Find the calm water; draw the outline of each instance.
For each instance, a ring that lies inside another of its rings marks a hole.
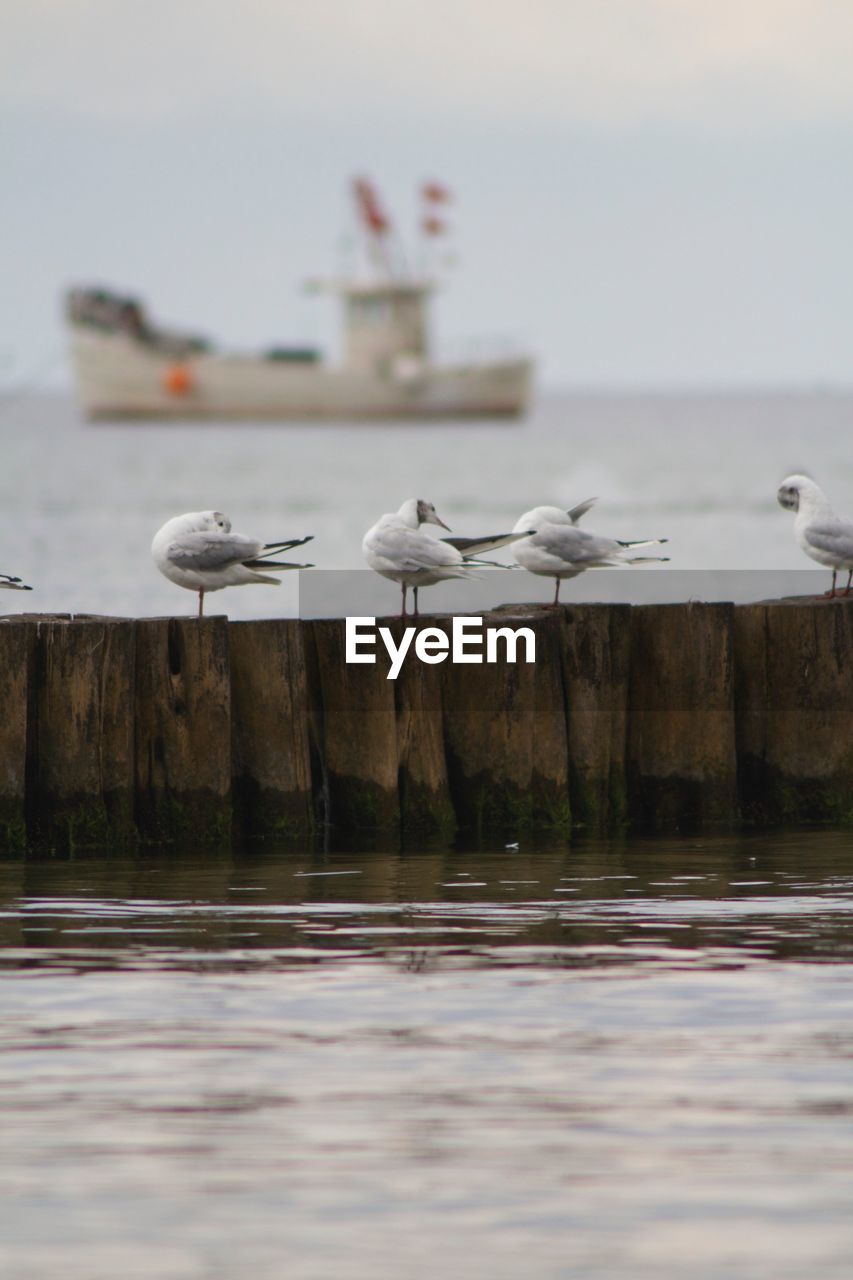
[[[414,494],[432,500],[456,533],[479,534],[511,528],[522,513],[543,502],[569,506],[596,494],[601,502],[586,520],[592,530],[620,538],[668,537],[672,569],[798,569],[812,566],[795,545],[791,517],[774,502],[779,480],[794,470],[811,470],[840,509],[853,515],[853,393],[543,395],[524,422],[388,426],[351,425],[88,425],[81,421],[71,399],[53,396],[0,404],[0,571],[19,574],[38,588],[30,597],[4,596],[1,608],[142,615],[193,611],[194,599],[158,575],[148,552],[153,534],[168,517],[187,510],[218,508],[230,514],[236,529],[266,538],[314,533],[306,558],[325,570],[361,567],[361,536],[378,516]],[[278,589],[260,587],[222,592],[209,607],[237,619],[296,612],[297,575],[289,575]],[[547,598],[551,586],[522,574],[532,598]],[[396,604],[396,588],[387,583],[387,608]],[[563,595],[570,601],[579,588],[569,585]]]
[[[850,1280],[853,1261],[853,837],[825,832],[773,837],[467,852],[311,857],[282,853],[209,860],[174,856],[0,865],[0,1273],[14,1280],[278,1280],[565,1277],[598,1280]],[[542,397],[526,423],[413,427],[87,426],[63,396],[0,404],[0,568],[35,583],[32,597],[5,596],[2,607],[140,615],[192,610],[194,602],[156,574],[148,552],[153,531],[175,512],[215,506],[230,513],[237,529],[268,537],[314,532],[310,558],[325,570],[359,567],[361,535],[378,515],[414,493],[431,499],[459,534],[503,529],[534,504],[602,497],[590,527],[617,537],[668,536],[672,569],[796,569],[805,565],[774,492],[787,471],[811,469],[843,510],[853,511],[852,394],[765,394]],[[224,592],[215,604],[235,619],[294,611],[296,581],[279,588]]]
[[[0,865],[0,1201],[2,1273],[16,1279],[238,1280],[244,1277],[569,1277],[587,1280],[849,1280],[853,1268],[853,838],[821,832],[762,837],[608,843],[533,848],[317,857],[272,852],[208,860],[165,854],[142,858]]]

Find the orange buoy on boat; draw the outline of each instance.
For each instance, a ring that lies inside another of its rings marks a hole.
[[[194,388],[194,379],[190,368],[183,364],[174,364],[169,367],[164,374],[163,383],[165,390],[176,396],[185,396]]]

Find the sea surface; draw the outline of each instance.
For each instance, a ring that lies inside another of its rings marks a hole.
[[[20,575],[37,588],[31,596],[3,595],[2,608],[138,616],[193,612],[195,598],[161,578],[150,561],[150,539],[165,520],[184,511],[215,508],[229,515],[236,530],[267,540],[313,533],[315,540],[294,557],[328,570],[360,568],[362,535],[379,516],[412,495],[430,499],[455,533],[478,535],[509,530],[530,507],[551,502],[566,508],[594,495],[600,500],[584,522],[593,531],[623,539],[668,537],[669,570],[814,570],[794,543],[791,515],[775,504],[777,483],[791,471],[806,470],[822,483],[840,511],[853,516],[853,393],[837,391],[760,393],[580,393],[542,395],[522,422],[366,425],[86,424],[69,397],[58,395],[0,400],[0,571]],[[293,614],[299,609],[297,574],[279,586],[232,589],[207,600],[208,610],[239,618]],[[566,601],[612,587],[605,569],[563,586]],[[521,598],[545,599],[554,588],[546,581],[519,573]],[[453,584],[421,596],[422,607],[452,607]],[[392,610],[399,596],[394,584],[385,583],[383,601]],[[756,582],[758,595],[773,594],[767,583]],[[822,590],[829,577],[813,571]]]
[[[417,850],[327,855],[280,849],[203,858],[189,852],[0,865],[0,1274],[13,1280],[274,1280],[435,1280],[518,1280],[849,1280],[853,1267],[853,837],[808,830],[775,835],[535,845],[519,835],[519,848]]]
[[[806,831],[708,838],[549,843],[508,832],[508,847],[319,852],[267,846],[218,855],[159,850],[65,861],[0,861],[0,1275],[15,1280],[435,1280],[849,1280],[853,1270],[853,842],[850,832]],[[322,570],[355,570],[364,529],[411,494],[431,499],[456,533],[497,532],[534,504],[600,497],[588,527],[619,537],[665,536],[677,572],[800,570],[805,565],[774,492],[786,472],[809,469],[843,510],[853,514],[853,394],[764,393],[543,396],[526,422],[406,426],[86,425],[66,396],[0,402],[0,569],[33,582],[32,595],[3,594],[3,609],[141,615],[193,611],[193,599],[158,576],[148,555],[152,533],[173,513],[213,506],[228,512],[236,529],[268,539],[313,532],[310,558]],[[222,592],[214,606],[236,618],[293,613],[301,604],[295,580],[280,587]],[[591,573],[563,588],[571,601]],[[529,579],[531,600],[551,588]]]

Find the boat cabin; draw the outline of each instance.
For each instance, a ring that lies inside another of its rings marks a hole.
[[[369,284],[343,284],[338,290],[342,297],[344,309],[344,363],[350,368],[373,372],[388,373],[402,360],[409,358],[426,364],[429,358],[429,340],[427,320],[427,300],[432,287],[428,283],[408,282],[380,282]]]

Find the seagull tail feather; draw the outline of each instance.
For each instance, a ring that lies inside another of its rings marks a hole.
[[[593,497],[579,504],[567,512],[568,515],[573,524],[577,524],[586,512],[590,510],[593,505],[598,501],[598,497]]]
[[[264,544],[263,553],[255,558],[260,559],[265,559],[267,555],[272,555],[284,551],[288,551],[305,544],[313,539],[314,535],[308,535],[301,538],[271,542]]]
[[[283,570],[300,569],[314,567],[312,564],[302,564],[291,562],[286,562],[274,561],[260,558],[254,560],[243,562],[246,567],[254,570],[261,569],[276,569]],[[278,582],[278,578],[267,578],[266,581]]]

